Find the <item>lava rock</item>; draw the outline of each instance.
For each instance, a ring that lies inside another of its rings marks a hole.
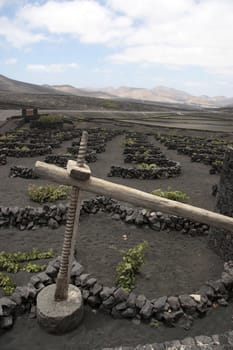
[[[140,314],[143,317],[141,318],[148,319],[152,316],[153,312],[153,304],[149,301],[147,300],[146,302],[141,309]]]
[[[197,304],[194,300],[193,298],[188,295],[182,295],[178,297],[180,298],[179,299],[181,306],[187,314],[191,314],[191,315],[195,313],[196,312]]]
[[[114,292],[113,294],[115,299],[117,303],[122,301],[126,301],[127,300],[129,296],[129,292],[128,292],[121,288],[117,288]]]
[[[59,223],[55,220],[56,219],[50,218],[48,222],[48,227],[52,229],[57,229],[59,227]]]
[[[167,296],[162,296],[164,297],[161,297],[152,301],[154,309],[155,312],[159,312],[164,310],[165,308],[165,307],[167,300]]]
[[[140,309],[144,306],[147,300],[145,296],[143,295],[138,295],[138,297],[136,299],[136,306]]]

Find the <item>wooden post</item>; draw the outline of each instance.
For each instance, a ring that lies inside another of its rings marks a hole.
[[[209,225],[225,229],[233,233],[233,218],[219,214],[203,209],[163,198],[129,187],[117,184],[94,177],[91,176],[89,180],[81,181],[70,177],[65,169],[49,164],[43,162],[37,161],[35,165],[35,171],[37,175],[54,181],[59,183],[78,187],[79,189],[97,194],[107,196],[138,206],[154,210],[159,210],[166,213],[186,217],[192,220],[208,224]]]
[[[75,243],[78,227],[81,203],[80,198],[80,190],[76,186],[72,186],[68,211],[65,233],[61,257],[61,262],[59,272],[57,277],[55,293],[55,301],[62,301],[67,299],[71,265],[73,257]],[[87,146],[87,142],[88,134],[84,131],[82,134],[79,151],[77,159],[77,165],[80,170],[84,165],[85,158]]]

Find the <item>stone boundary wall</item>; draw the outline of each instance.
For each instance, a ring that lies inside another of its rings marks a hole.
[[[111,348],[107,347],[101,350],[197,350],[201,349],[206,350],[229,350],[233,349],[233,331],[229,331],[220,335],[204,336],[187,337],[181,340],[177,340],[167,341],[163,343],[156,343],[143,345],[139,345],[135,347],[127,346],[123,346]]]
[[[156,299],[148,300],[144,294],[137,295],[133,292],[127,292],[121,288],[104,286],[94,277],[90,274],[85,272],[83,267],[79,262],[73,261],[71,272],[71,283],[80,288],[85,303],[89,305],[90,307],[104,312],[115,318],[135,319],[146,322],[155,321],[163,322],[165,325],[173,327],[177,325],[187,330],[192,326],[194,319],[205,316],[206,312],[211,308],[217,304],[223,306],[227,306],[229,298],[232,296],[233,286],[233,261],[225,262],[221,278],[215,281],[209,281],[202,285],[200,289],[193,294],[187,294],[171,296],[163,296]],[[35,312],[36,296],[41,289],[50,284],[55,283],[60,263],[60,257],[49,262],[45,271],[31,277],[29,283],[25,286],[17,287],[14,292],[10,297],[4,297],[0,298],[0,329],[9,329],[13,324],[16,316],[26,312],[30,314],[30,317],[35,317]]]
[[[180,217],[173,215],[166,215],[160,212],[156,212],[140,208],[133,208],[107,197],[102,196],[98,196],[89,200],[83,201],[81,209],[81,215],[94,214],[98,213],[100,211],[110,213],[110,214],[114,220],[121,220],[128,224],[133,224],[139,226],[148,225],[153,231],[170,230],[175,230],[180,232],[183,234],[188,234],[192,236],[207,236],[209,231],[209,226],[205,224],[191,221],[190,219]],[[42,226],[47,226],[53,229],[65,224],[68,205],[60,203],[59,204],[50,205],[46,204],[40,207],[32,207],[28,206],[23,208],[15,207],[0,207],[0,228],[15,227],[21,230],[38,228]]]
[[[138,152],[144,153],[146,151],[150,150],[150,153],[153,154],[159,154],[161,153],[161,149],[159,147],[149,143],[150,144],[145,143],[145,139],[144,142],[144,144],[140,146],[131,145],[129,146],[125,146],[123,152],[124,155],[131,154],[133,153],[134,154]]]
[[[118,166],[111,166],[110,171],[108,174],[109,177],[119,177],[133,179],[131,178],[142,179],[154,179],[167,178],[179,176],[181,173],[181,166],[179,162],[172,161],[168,161],[166,165],[167,166],[160,167],[153,169],[128,168],[126,168]]]
[[[177,153],[187,155],[190,157],[192,162],[201,162],[212,167],[209,172],[211,174],[217,174],[221,173],[222,167],[222,161],[223,161],[226,148],[226,145],[221,143],[221,141],[217,142],[211,139],[207,140],[201,138],[199,139],[186,137],[185,140],[174,137],[168,135],[164,135],[158,136],[158,135],[154,137],[160,142],[163,143],[169,149],[173,150],[177,150]]]
[[[9,177],[14,178],[14,177],[18,177],[26,179],[38,179],[38,176],[34,173],[34,169],[33,168],[29,168],[21,166],[14,166],[10,168],[10,170]]]
[[[42,149],[48,147],[56,148],[60,146],[61,142],[56,141],[46,142],[36,142],[33,140],[30,141],[32,142],[21,143],[23,142],[12,142],[4,143],[0,142],[0,149],[2,152],[5,148],[10,150],[18,150],[18,148],[26,147],[30,149],[31,150]],[[32,141],[33,141],[34,141],[33,144]]]
[[[66,167],[68,160],[77,160],[77,157],[70,155],[52,154],[46,156],[44,161],[47,163],[52,164],[54,164],[61,167],[66,168]],[[88,163],[92,163],[97,161],[97,156],[95,152],[93,150],[91,153],[87,153],[85,157],[86,162]]]
[[[26,150],[20,149],[22,150],[4,148],[4,149],[1,150],[1,153],[6,155],[6,156],[19,158],[24,157],[32,157],[39,156],[52,153],[52,149],[49,145],[48,147],[44,147],[33,149]]]
[[[128,153],[124,158],[124,162],[127,163],[134,163],[136,164],[141,163],[145,163],[150,164],[163,165],[163,163],[166,167],[166,163],[168,160],[164,154],[162,153],[158,153],[155,155],[144,155],[143,153],[141,154]]]
[[[226,152],[219,184],[217,188],[218,189],[216,199],[216,211],[223,215],[226,215],[233,218],[233,148],[227,148]],[[225,261],[233,259],[233,237],[232,232],[220,229],[213,228],[209,237],[209,244]]]

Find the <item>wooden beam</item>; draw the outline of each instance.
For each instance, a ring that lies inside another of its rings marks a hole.
[[[165,213],[189,218],[189,219],[227,230],[233,234],[233,218],[203,209],[186,204],[162,198],[127,186],[117,184],[91,176],[89,180],[83,181],[77,180],[70,177],[65,169],[49,164],[43,162],[37,161],[35,165],[35,172],[38,176],[46,178],[65,185],[76,186],[82,190],[101,195],[108,196],[115,199],[148,209],[161,211]]]

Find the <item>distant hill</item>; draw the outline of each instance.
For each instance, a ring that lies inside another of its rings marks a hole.
[[[194,96],[190,94],[183,91],[165,87],[161,86],[152,89],[129,87],[125,87],[125,86],[117,88],[112,87],[96,89],[78,88],[68,85],[57,85],[51,87],[61,92],[68,92],[76,95],[97,97],[104,98],[111,98],[132,99],[140,101],[147,101],[163,103],[176,104],[182,104],[195,106],[210,107],[219,107],[231,105],[233,104],[233,98],[227,98],[223,96],[210,97],[205,95],[199,96]]]
[[[170,103],[179,103],[189,105],[193,105],[207,107],[218,107],[225,106],[233,104],[233,98],[227,98],[223,96],[210,97],[205,95],[199,96],[194,96],[183,91],[165,87],[161,86],[152,89],[140,88],[129,87],[109,88],[101,89],[101,91],[105,92],[117,97],[137,99],[157,102]]]
[[[27,83],[11,79],[6,77],[2,75],[0,75],[0,93],[18,93],[39,94],[57,94],[58,92],[54,89],[52,87],[42,86],[34,84]]]
[[[52,86],[48,85],[39,85],[27,83],[11,79],[0,74],[0,93],[33,94],[69,95],[92,98],[99,98],[104,99],[133,101],[141,103],[157,103],[178,105],[208,107],[229,107],[233,106],[233,98],[227,98],[223,96],[210,97],[205,95],[199,96],[194,96],[183,91],[161,86],[156,87],[152,89],[129,87],[124,87],[114,88],[110,87],[97,89],[93,88],[79,88],[69,85],[56,85]]]
[[[112,99],[117,97],[101,90],[90,89],[82,88],[77,88],[70,85],[53,85],[52,88],[63,93],[68,93],[74,95],[81,96],[94,97],[99,98],[103,98]]]

